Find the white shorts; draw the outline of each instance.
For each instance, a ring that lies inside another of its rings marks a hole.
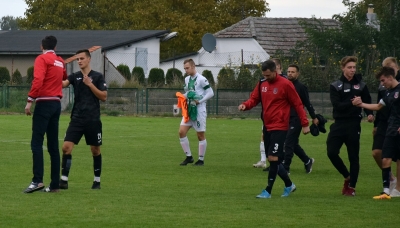
[[[185,126],[189,126],[193,127],[196,132],[205,132],[206,130],[206,124],[207,112],[205,111],[199,111],[197,115],[197,119],[196,121],[190,120],[189,121],[185,123],[184,120],[184,118],[182,118],[180,125]]]

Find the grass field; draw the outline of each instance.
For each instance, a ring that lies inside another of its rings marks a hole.
[[[31,118],[23,115],[0,115],[0,227],[205,227],[400,227],[400,198],[384,201],[374,201],[372,197],[381,191],[381,173],[371,157],[371,138],[372,124],[363,123],[362,130],[360,159],[361,167],[356,197],[346,197],[341,195],[343,179],[327,158],[325,142],[327,133],[316,137],[309,135],[301,136],[301,144],[308,154],[316,159],[312,173],[306,174],[300,161],[296,156],[292,164],[290,177],[299,189],[287,198],[280,198],[283,188],[283,182],[278,178],[274,186],[271,199],[258,199],[254,197],[265,188],[268,173],[252,167],[252,164],[259,160],[260,120],[242,119],[208,119],[207,134],[208,145],[204,167],[197,167],[190,165],[186,167],[178,166],[184,158],[177,135],[180,118],[140,117],[103,117],[103,143],[102,150],[103,158],[102,189],[98,191],[90,189],[93,179],[92,160],[88,146],[82,141],[73,152],[73,161],[70,174],[69,189],[56,194],[37,192],[30,194],[21,193],[31,180],[32,161],[30,148]],[[68,123],[69,115],[62,115],[60,122],[60,146]],[[193,153],[197,159],[197,140],[195,132],[191,130],[189,136]],[[49,156],[45,153],[45,184],[49,184]],[[347,162],[347,154],[343,149],[342,158]]]

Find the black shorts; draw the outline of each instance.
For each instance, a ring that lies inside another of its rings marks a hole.
[[[377,126],[377,130],[374,136],[373,137],[373,141],[372,150],[382,150],[386,133],[387,129],[387,125],[388,126],[386,122],[379,122]]]
[[[390,158],[394,161],[397,161],[397,159],[400,159],[400,135],[396,135],[398,136],[386,136],[384,142],[382,150],[382,158]]]
[[[74,121],[71,121],[69,124],[64,140],[64,141],[68,141],[72,142],[77,145],[84,134],[85,140],[87,145],[95,146],[99,146],[102,145],[102,125],[101,121],[91,121],[83,123]]]
[[[280,161],[282,161],[284,157],[284,143],[286,138],[287,132],[288,131],[265,131],[265,129],[263,133],[264,135],[264,144],[267,157],[268,156],[274,156],[278,157]]]

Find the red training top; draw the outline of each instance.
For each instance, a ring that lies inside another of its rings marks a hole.
[[[256,106],[258,103],[262,102],[262,115],[264,124],[268,131],[279,130],[283,130],[287,131],[289,127],[290,107],[294,107],[300,119],[302,127],[307,127],[309,123],[302,103],[294,87],[292,82],[278,75],[271,83],[265,80],[261,80],[254,89],[248,100],[242,103],[246,106],[245,110],[249,110]]]
[[[34,76],[30,92],[28,94],[28,101],[51,100],[60,100],[62,97],[62,81],[67,78],[66,70],[64,65],[64,61],[61,57],[57,56],[53,50],[49,50],[44,53],[40,55],[35,59],[34,68]]]

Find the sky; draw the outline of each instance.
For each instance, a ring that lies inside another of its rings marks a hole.
[[[314,16],[318,18],[331,18],[332,15],[342,13],[347,11],[346,7],[342,4],[342,0],[266,0],[269,4],[271,11],[266,14],[267,17],[309,17]],[[7,15],[17,17],[21,16],[22,18],[27,7],[24,0],[0,0],[0,18]],[[353,0],[353,2],[358,2],[361,0]]]

